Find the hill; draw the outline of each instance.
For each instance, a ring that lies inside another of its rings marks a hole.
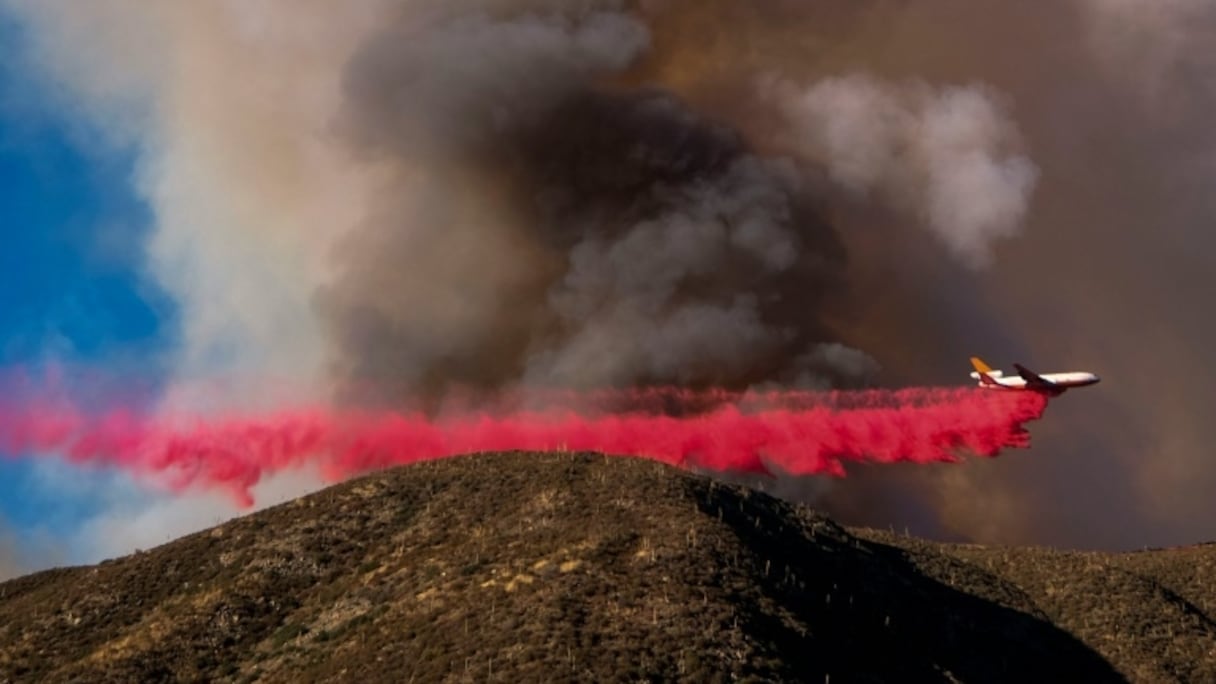
[[[647,461],[586,455],[517,453],[463,457],[377,473],[140,553],[94,566],[50,570],[0,584],[0,681],[121,680],[315,681],[729,681],[1120,681],[1216,681],[1216,545],[1120,555],[937,544],[870,530],[848,530],[805,508]]]

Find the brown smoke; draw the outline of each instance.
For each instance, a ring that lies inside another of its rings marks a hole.
[[[31,28],[45,65],[120,140],[136,140],[144,159],[140,183],[159,220],[148,268],[183,305],[182,376],[234,364],[302,376],[345,400],[393,401],[465,387],[491,391],[520,384],[593,386],[656,383],[746,385],[939,384],[965,381],[967,356],[1097,371],[1106,383],[1055,401],[1030,453],[954,468],[860,472],[818,499],[850,522],[909,525],[916,531],[991,541],[1034,541],[1086,546],[1137,546],[1211,537],[1213,472],[1202,463],[1213,428],[1200,417],[1214,375],[1202,354],[1213,327],[1198,305],[1208,284],[1206,218],[1214,143],[1205,119],[1214,99],[1209,35],[1216,18],[1201,0],[1073,0],[1044,7],[993,0],[860,1],[538,0],[192,3],[144,13],[130,0],[79,3],[8,1]]]
[[[0,582],[21,575],[29,569],[21,561],[18,547],[7,530],[0,528]]]
[[[20,536],[5,519],[0,518],[0,582],[39,569],[66,563],[66,554],[62,544],[53,539],[44,531],[27,531]]]
[[[914,527],[971,538],[1100,546],[1176,543],[1211,537],[1213,471],[1204,464],[1213,429],[1199,417],[1211,393],[1212,373],[1202,351],[1214,327],[1198,307],[1211,279],[1206,273],[1208,193],[1216,142],[1204,120],[1213,103],[1213,50],[1205,39],[1216,25],[1216,12],[1203,2],[1090,1],[1055,5],[1049,13],[1023,3],[941,1],[914,3],[797,3],[721,7],[724,3],[668,3],[663,7],[675,44],[656,31],[655,44],[668,46],[656,73],[671,74],[701,105],[743,122],[756,119],[751,104],[734,96],[756,72],[809,83],[853,73],[894,82],[979,83],[1003,95],[1040,174],[1026,232],[1017,239],[999,243],[991,269],[974,275],[957,268],[872,207],[837,202],[831,220],[845,240],[853,267],[839,334],[883,362],[890,383],[939,381],[966,371],[962,361],[971,353],[1053,367],[1091,368],[1106,377],[1106,385],[1058,400],[1037,432],[1035,454],[957,469],[866,472],[834,488],[826,501],[847,518],[884,525],[914,516]],[[719,10],[729,29],[699,34]]]

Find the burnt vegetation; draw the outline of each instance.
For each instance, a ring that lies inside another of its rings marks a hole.
[[[805,508],[647,461],[580,454],[514,454],[463,457],[377,473],[140,553],[88,567],[50,570],[0,584],[0,681],[116,680],[309,681],[855,681],[1216,680],[1215,546],[1125,554],[1082,553],[937,544],[871,530],[848,530]]]

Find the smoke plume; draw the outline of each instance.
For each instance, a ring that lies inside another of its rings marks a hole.
[[[182,319],[166,415],[199,408],[190,388],[217,371],[293,378],[302,397],[337,412],[393,410],[414,401],[434,421],[452,397],[471,392],[481,402],[526,389],[681,385],[692,389],[933,385],[964,379],[966,356],[1095,370],[1109,383],[1062,400],[1039,428],[1034,457],[979,462],[955,469],[858,469],[818,501],[852,523],[910,522],[916,531],[984,540],[1126,547],[1210,537],[1212,471],[1203,465],[1214,428],[1195,414],[1215,387],[1205,343],[1215,331],[1194,300],[1209,287],[1208,187],[1216,145],[1206,118],[1216,102],[1209,32],[1216,16],[1201,0],[1070,0],[1044,8],[990,0],[732,3],[716,0],[532,0],[195,3],[147,7],[135,1],[4,0],[28,31],[32,58],[61,104],[84,110],[111,141],[139,152],[138,190],[155,212],[156,230],[146,248],[147,273],[178,301]],[[274,405],[249,387],[219,411]]]
[[[993,243],[1019,233],[1037,175],[1036,166],[1023,155],[1011,153],[1017,143],[1017,130],[983,86],[950,86],[935,92],[920,82],[897,88],[862,75],[821,80],[803,93],[784,92],[786,115],[790,121],[790,146],[807,159],[825,167],[831,179],[852,192],[877,194],[922,220],[960,259],[977,268],[989,264]]]
[[[456,385],[498,389],[516,384],[596,387],[670,383],[739,386],[803,372],[796,359],[826,339],[813,310],[834,277],[840,252],[790,159],[755,156],[735,130],[705,117],[662,89],[620,87],[609,82],[642,57],[651,39],[642,19],[601,2],[596,9],[573,6],[540,14],[517,10],[500,17],[461,9],[402,15],[369,40],[347,67],[341,123],[362,157],[392,175],[391,191],[341,243],[338,277],[319,291],[318,310],[330,333],[333,368],[340,383],[395,397],[444,392]]]

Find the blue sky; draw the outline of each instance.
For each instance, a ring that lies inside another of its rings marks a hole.
[[[141,246],[151,223],[149,212],[132,191],[133,156],[130,152],[97,145],[85,121],[73,119],[49,100],[50,89],[21,67],[19,31],[0,16],[0,367],[36,367],[45,362],[61,362],[77,368],[92,368],[114,376],[134,372],[142,386],[158,383],[156,360],[172,336],[174,312],[172,302],[140,274]],[[51,491],[31,456],[7,453],[0,458],[0,518],[20,533],[65,535],[102,505],[102,492],[93,497],[86,489],[66,498]],[[99,482],[110,476],[97,472]]]

